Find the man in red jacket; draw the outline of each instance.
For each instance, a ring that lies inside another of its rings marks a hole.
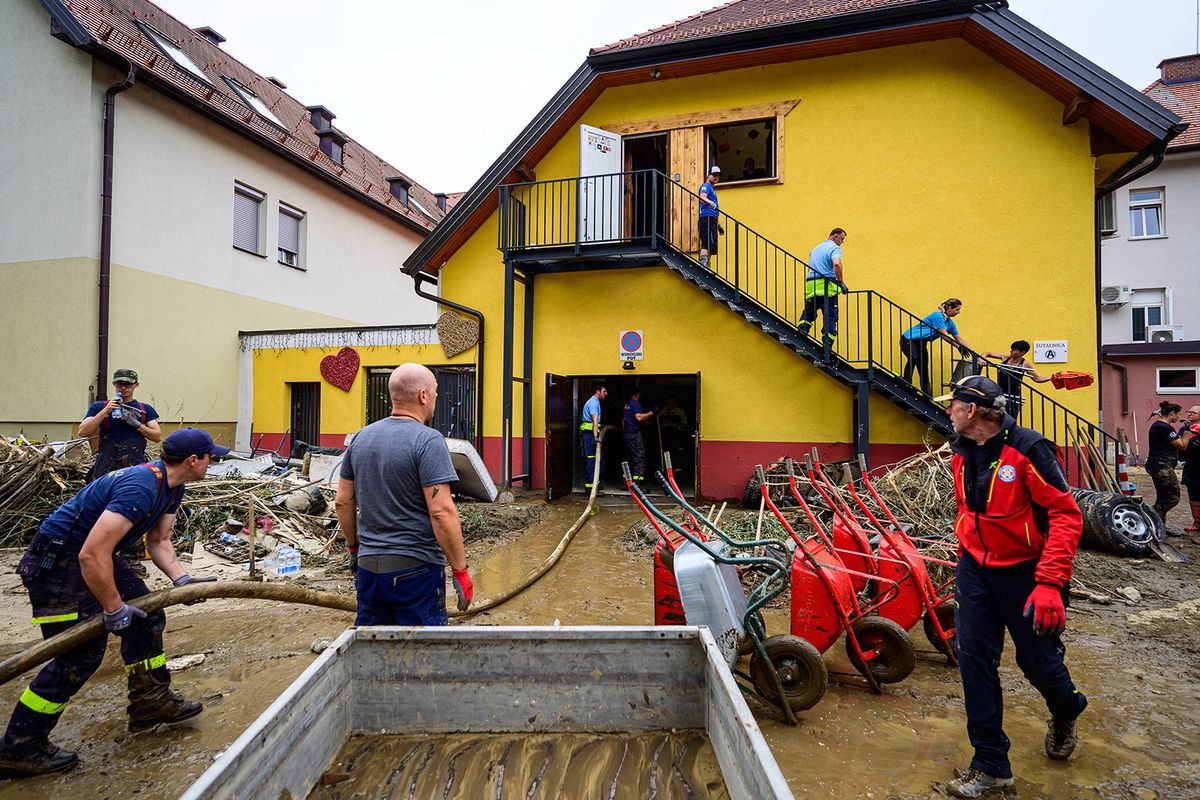
[[[1055,445],[1005,414],[1005,399],[998,384],[984,376],[971,376],[955,383],[951,394],[936,399],[950,402],[948,412],[957,437],[951,448],[958,511],[955,524],[960,556],[956,581],[956,643],[963,685],[968,734],[975,751],[970,768],[947,786],[951,796],[973,799],[1014,784],[1003,727],[1003,698],[998,669],[1007,628],[1015,647],[1017,665],[1046,701],[1051,717],[1044,745],[1049,758],[1067,760],[1076,745],[1075,721],[1088,703],[1075,687],[1064,663],[1065,649],[1061,639],[1073,559],[1082,530],[1082,515],[1065,481]]]

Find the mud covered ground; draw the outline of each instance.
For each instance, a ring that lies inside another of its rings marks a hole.
[[[1148,800],[1200,797],[1200,566],[1200,539],[1173,539],[1192,559],[1184,564],[1128,560],[1082,552],[1075,568],[1091,594],[1112,598],[1106,602],[1076,598],[1069,613],[1068,665],[1091,704],[1079,725],[1081,744],[1069,763],[1050,762],[1041,751],[1047,713],[1037,694],[1021,678],[1008,651],[1004,660],[1006,722],[1018,786],[1007,796],[1027,799]],[[204,714],[173,729],[130,735],[125,732],[124,683],[118,651],[111,643],[103,666],[69,707],[53,738],[80,753],[82,763],[73,772],[21,782],[0,782],[0,797],[166,798],[178,796],[316,656],[309,649],[314,640],[333,636],[353,622],[344,612],[258,603],[211,601],[204,605],[168,611],[167,655],[204,654],[204,662],[176,673],[176,688],[206,703]],[[922,654],[913,676],[876,697],[850,686],[834,685],[819,705],[802,715],[800,727],[787,727],[756,707],[762,729],[797,798],[938,798],[955,768],[969,761],[958,673],[930,651]],[[650,551],[624,546],[623,534],[638,518],[637,510],[608,501],[582,529],[558,566],[529,591],[497,608],[468,619],[469,624],[649,624],[653,619]],[[583,506],[566,500],[547,508],[533,528],[477,536],[468,548],[479,596],[490,596],[519,579],[551,551]],[[12,571],[17,552],[0,554],[0,658],[19,651],[34,638],[24,592]],[[351,592],[349,575],[337,566],[304,576],[307,586],[335,591]],[[6,714],[30,678],[26,676],[0,687],[0,702]],[[825,654],[832,671],[849,671],[840,643]],[[1142,598],[1135,604],[1116,593],[1117,587],[1135,587]],[[782,611],[768,617],[772,632],[784,632]],[[929,650],[919,629],[912,634],[917,647]],[[1182,514],[1171,524],[1183,528]]]

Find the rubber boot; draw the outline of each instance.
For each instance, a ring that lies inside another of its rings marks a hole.
[[[1192,525],[1183,529],[1187,532],[1200,532],[1200,502],[1190,502],[1190,510],[1193,517]]]
[[[15,709],[0,747],[0,778],[16,778],[29,777],[61,771],[73,767],[78,761],[77,754],[59,748],[49,742],[48,735],[62,714],[45,714],[34,711],[19,702]]]
[[[146,671],[140,666],[128,675],[129,693],[129,704],[127,710],[129,717],[128,729],[132,732],[145,730],[161,724],[177,723],[196,716],[204,709],[201,702],[187,700],[181,695],[171,690],[169,673],[164,666]]]

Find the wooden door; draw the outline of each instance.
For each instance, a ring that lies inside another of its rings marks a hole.
[[[569,495],[573,487],[573,457],[577,426],[573,406],[572,380],[562,376],[548,373],[546,383],[546,400],[545,463],[547,500],[553,500]]]

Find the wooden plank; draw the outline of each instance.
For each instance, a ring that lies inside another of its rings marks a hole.
[[[783,118],[800,103],[799,99],[770,103],[694,112],[686,114],[640,120],[631,122],[611,123],[598,126],[603,129],[624,136],[674,130],[684,128],[700,127],[751,121],[769,118]]]

